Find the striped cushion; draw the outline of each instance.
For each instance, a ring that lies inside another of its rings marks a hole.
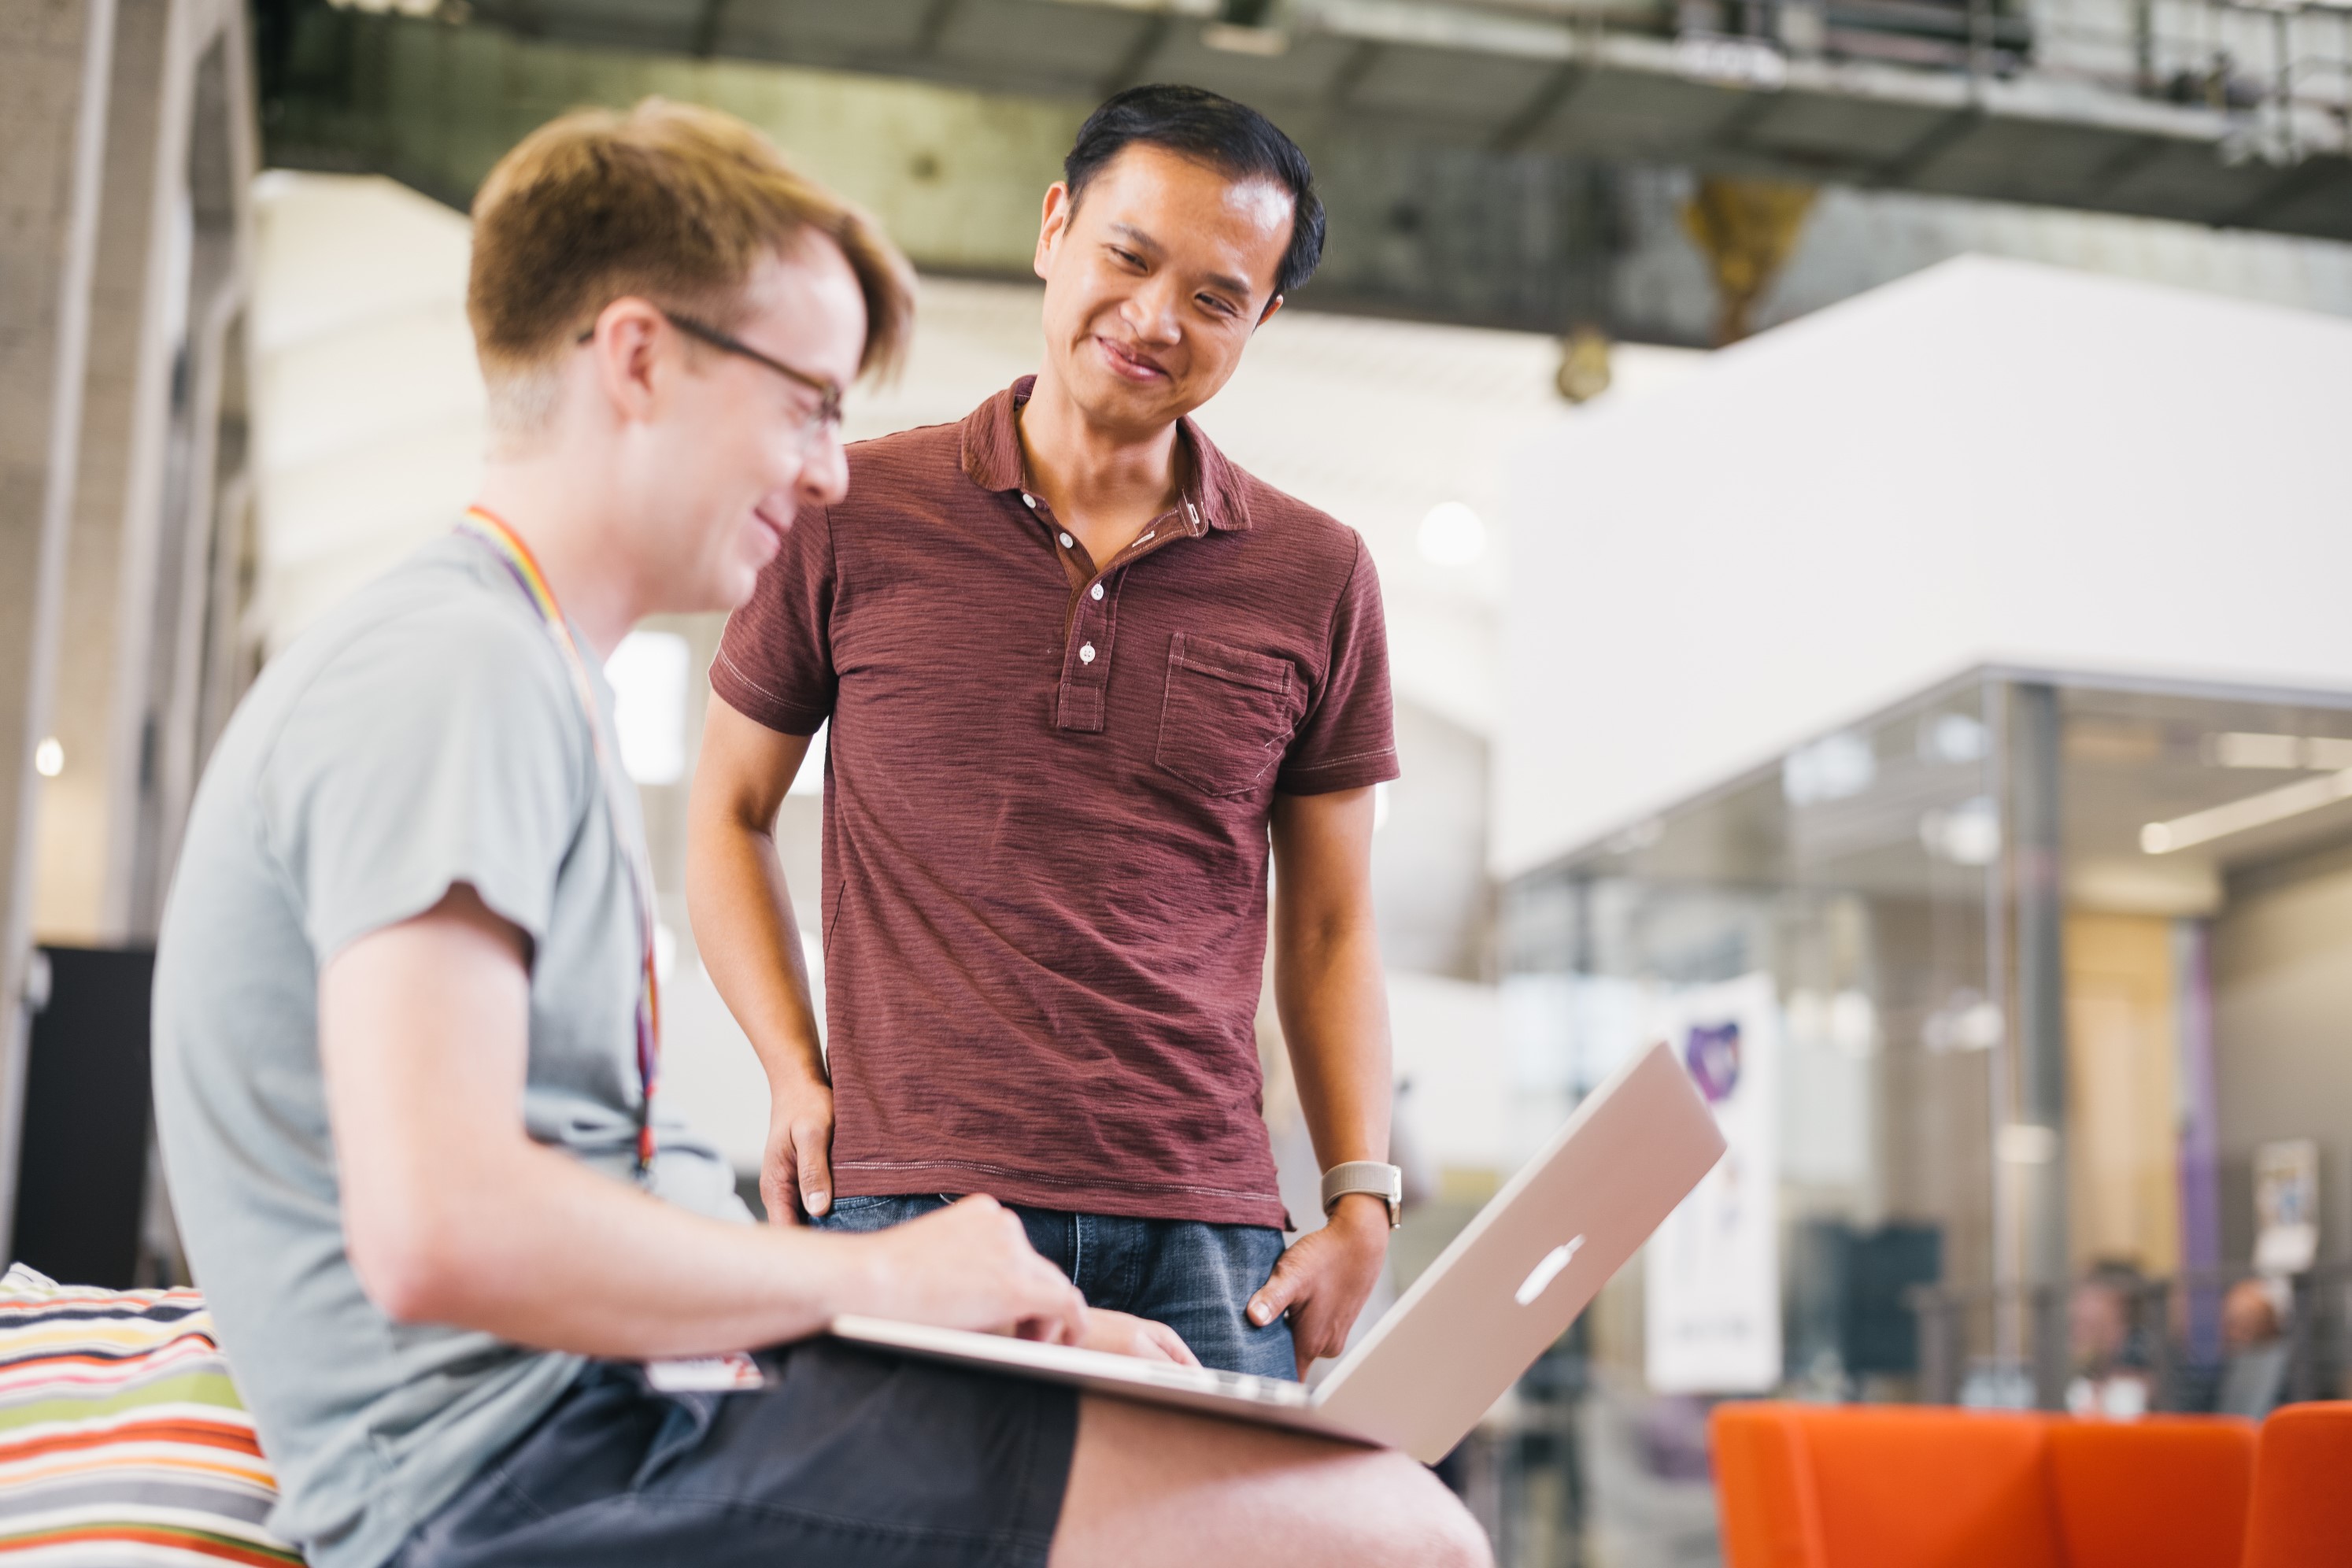
[[[0,1562],[16,1565],[300,1564],[300,1554],[262,1526],[277,1499],[276,1484],[215,1342],[202,1295],[192,1289],[117,1292],[58,1285],[19,1264],[0,1279]]]

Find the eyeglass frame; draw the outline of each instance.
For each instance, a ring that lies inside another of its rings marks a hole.
[[[814,375],[799,370],[698,320],[656,305],[655,309],[677,331],[717,350],[748,359],[819,395],[819,407],[807,418],[806,428],[812,431],[829,426],[838,427],[843,418],[844,388],[831,378]],[[579,346],[592,342],[596,330],[593,323],[574,341]]]

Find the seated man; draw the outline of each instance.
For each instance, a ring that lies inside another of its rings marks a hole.
[[[862,1237],[751,1226],[714,1152],[655,1107],[658,1042],[650,887],[634,793],[617,771],[601,660],[641,616],[739,605],[803,508],[841,499],[840,388],[902,345],[911,310],[906,266],[864,219],[792,172],[760,136],[725,116],[658,103],[565,118],[532,135],[495,169],[478,197],[470,302],[495,436],[478,509],[273,659],[229,726],[200,790],[160,942],[155,1036],[158,1124],[183,1234],[284,1492],[274,1524],[322,1568],[535,1563],[1467,1563],[1487,1556],[1465,1514],[1410,1460],[1097,1400],[1050,1385],[912,1363],[810,1336],[846,1311],[1181,1356],[1164,1328],[1087,1307],[1006,1210],[978,1195],[887,1234]]]
[[[2293,1347],[2285,1331],[2292,1293],[2284,1279],[2257,1276],[2233,1283],[2222,1300],[2221,1321],[2225,1359],[2214,1405],[2217,1413],[2262,1421],[2279,1405],[2284,1393]]]

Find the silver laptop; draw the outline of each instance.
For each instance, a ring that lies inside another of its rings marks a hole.
[[[1394,1306],[1317,1386],[974,1332],[845,1315],[831,1323],[834,1335],[923,1356],[1072,1384],[1097,1393],[1393,1447],[1430,1463],[1444,1456],[1574,1319],[1723,1154],[1725,1143],[1708,1107],[1666,1044],[1643,1050],[1584,1100],[1541,1152],[1508,1182]]]

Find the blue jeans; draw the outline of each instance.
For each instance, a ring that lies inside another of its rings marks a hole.
[[[1297,1374],[1292,1336],[1286,1319],[1258,1328],[1244,1315],[1249,1300],[1267,1279],[1284,1249],[1281,1232],[1267,1226],[1099,1215],[1015,1206],[1034,1247],[1072,1279],[1090,1305],[1156,1321],[1177,1331],[1205,1367],[1295,1381]],[[949,1205],[949,1194],[839,1196],[816,1226],[848,1233],[883,1230]]]

